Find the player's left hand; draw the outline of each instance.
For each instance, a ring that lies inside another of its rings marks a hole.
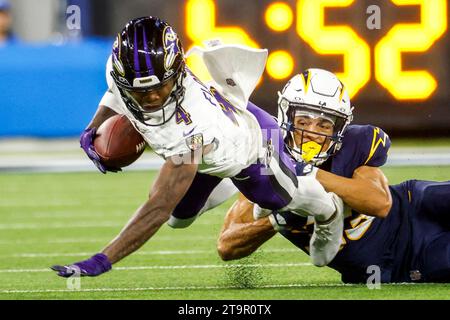
[[[51,267],[52,270],[57,271],[57,275],[63,277],[70,277],[77,274],[77,273],[81,276],[97,276],[111,270],[112,266],[106,255],[99,253],[86,260],[82,261],[69,265],[56,265]]]
[[[104,175],[108,171],[113,172],[117,172],[122,171],[121,168],[116,168],[108,167],[102,163],[100,157],[95,150],[93,142],[96,135],[96,128],[90,128],[83,131],[80,137],[80,146],[85,152],[89,158]]]

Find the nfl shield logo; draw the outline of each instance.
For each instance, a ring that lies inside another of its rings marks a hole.
[[[410,273],[410,277],[412,281],[417,281],[421,280],[422,276],[420,271],[418,270],[411,270]]]
[[[186,139],[186,143],[190,150],[193,151],[197,150],[203,146],[203,135],[201,134],[196,134],[187,138]]]

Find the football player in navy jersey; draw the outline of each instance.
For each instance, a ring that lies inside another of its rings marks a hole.
[[[326,104],[316,89],[320,86],[329,86],[330,95],[338,89],[331,79],[334,75],[324,70],[311,69],[291,79],[279,95],[279,124],[285,131],[286,146],[298,161],[311,163],[320,168],[315,175],[328,192],[334,192],[343,199],[347,206],[341,250],[328,266],[340,272],[344,283],[365,283],[370,275],[367,270],[369,266],[379,266],[381,282],[450,282],[450,182],[439,182],[410,180],[391,187],[379,167],[386,163],[390,142],[388,135],[379,128],[368,125],[350,125],[346,128],[342,126],[337,105]],[[261,214],[262,210],[241,196],[229,210],[218,243],[218,251],[223,260],[238,259],[249,255],[278,232],[303,251],[309,253],[308,245],[313,225],[311,219],[288,213],[273,212]]]

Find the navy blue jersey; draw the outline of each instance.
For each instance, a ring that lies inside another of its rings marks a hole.
[[[338,254],[328,266],[340,272],[344,283],[365,283],[372,273],[368,272],[368,266],[377,266],[380,271],[381,282],[408,282],[415,281],[438,282],[450,282],[450,181],[442,182],[411,180],[389,187],[392,198],[392,207],[386,218],[382,219],[368,216],[352,211],[352,215],[344,220],[343,244]],[[351,178],[355,169],[363,165],[378,167],[385,163],[390,145],[390,139],[381,129],[367,125],[363,126],[353,125],[348,128],[340,150],[323,164],[320,168],[341,176]],[[308,224],[306,218],[288,212],[279,214],[286,221],[286,229],[280,233],[304,252],[309,253],[309,241],[313,231],[313,221]]]
[[[381,282],[440,281],[449,282],[450,276],[450,182],[438,182],[411,180],[389,187],[393,202],[390,212],[385,219],[372,217],[353,211],[351,216],[344,220],[343,245],[335,258],[328,266],[340,272],[344,283],[364,283],[370,275],[367,271],[369,266],[375,265],[380,268]],[[320,168],[341,176],[351,178],[355,169],[363,165],[378,167],[385,163],[390,145],[390,139],[381,129],[368,125],[362,126],[354,125],[349,127],[343,140],[342,148]],[[307,219],[291,213],[280,213],[286,222],[287,228],[280,233],[303,251],[308,252],[309,241],[313,231],[313,222],[307,223]]]
[[[391,144],[389,137],[384,131],[377,127],[369,125],[352,125],[348,127],[342,142],[342,146],[340,150],[325,163],[322,168],[337,175],[349,178],[353,176],[354,170],[363,165],[378,167],[384,165],[387,159],[387,154]]]
[[[351,216],[345,219],[344,226],[343,245],[339,253],[329,266],[341,272],[343,282],[360,282],[367,278],[366,270],[368,265],[380,265],[386,245],[382,243],[377,239],[373,240],[372,237],[378,237],[384,241],[391,242],[392,230],[393,226],[385,223],[382,220],[353,211]],[[341,149],[324,163],[321,168],[343,177],[351,178],[356,168],[364,165],[376,167],[382,166],[387,161],[387,154],[390,147],[390,138],[381,129],[370,125],[352,125],[347,128],[343,141]],[[284,213],[283,215],[290,229],[281,231],[281,234],[302,250],[308,253],[309,241],[313,231],[313,223],[307,224],[307,219],[293,214]]]

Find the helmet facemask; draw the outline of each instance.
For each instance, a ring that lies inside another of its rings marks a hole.
[[[128,109],[134,116],[138,120],[145,125],[150,126],[159,126],[169,121],[175,114],[179,106],[182,102],[184,98],[185,90],[183,83],[185,76],[185,72],[184,70],[178,74],[178,76],[175,80],[173,87],[171,91],[163,103],[158,107],[150,109],[145,108],[134,98],[132,93],[144,93],[159,89],[168,83],[172,78],[167,80],[162,83],[148,87],[139,87],[123,86],[116,79],[113,71],[111,74],[116,83],[123,101]]]
[[[345,131],[353,118],[350,99],[343,83],[332,73],[326,70],[314,68],[310,68],[290,79],[279,94],[278,105],[278,123],[283,130],[283,134],[287,147],[298,161],[305,161],[319,166],[340,149]],[[296,115],[306,117],[305,123],[297,123],[297,129],[295,120]],[[320,145],[310,141],[323,141]],[[309,122],[308,118],[312,118],[313,123]],[[311,129],[319,132],[310,132]]]
[[[285,122],[281,123],[281,128],[286,130],[286,146],[294,158],[298,161],[302,161],[316,165],[320,165],[326,161],[332,155],[339,150],[342,142],[343,134],[348,124],[351,120],[349,116],[334,110],[328,108],[300,103],[294,103],[284,99],[280,103],[288,104],[287,118]],[[303,117],[313,119],[322,119],[333,126],[332,134],[325,134],[321,132],[313,131],[301,128],[295,126],[295,117]],[[313,140],[307,141],[305,135],[314,135],[314,137],[323,137],[323,140],[320,144]]]
[[[112,68],[111,75],[127,108],[137,120],[148,126],[159,126],[165,124],[174,116],[184,97],[185,89],[183,84],[186,73],[183,47],[178,36],[169,24],[159,18],[149,16],[135,19],[126,24],[123,30],[118,34],[112,50]],[[156,90],[160,90],[162,100],[154,101],[145,101],[145,95]],[[169,92],[163,87],[174,80],[173,88]]]

